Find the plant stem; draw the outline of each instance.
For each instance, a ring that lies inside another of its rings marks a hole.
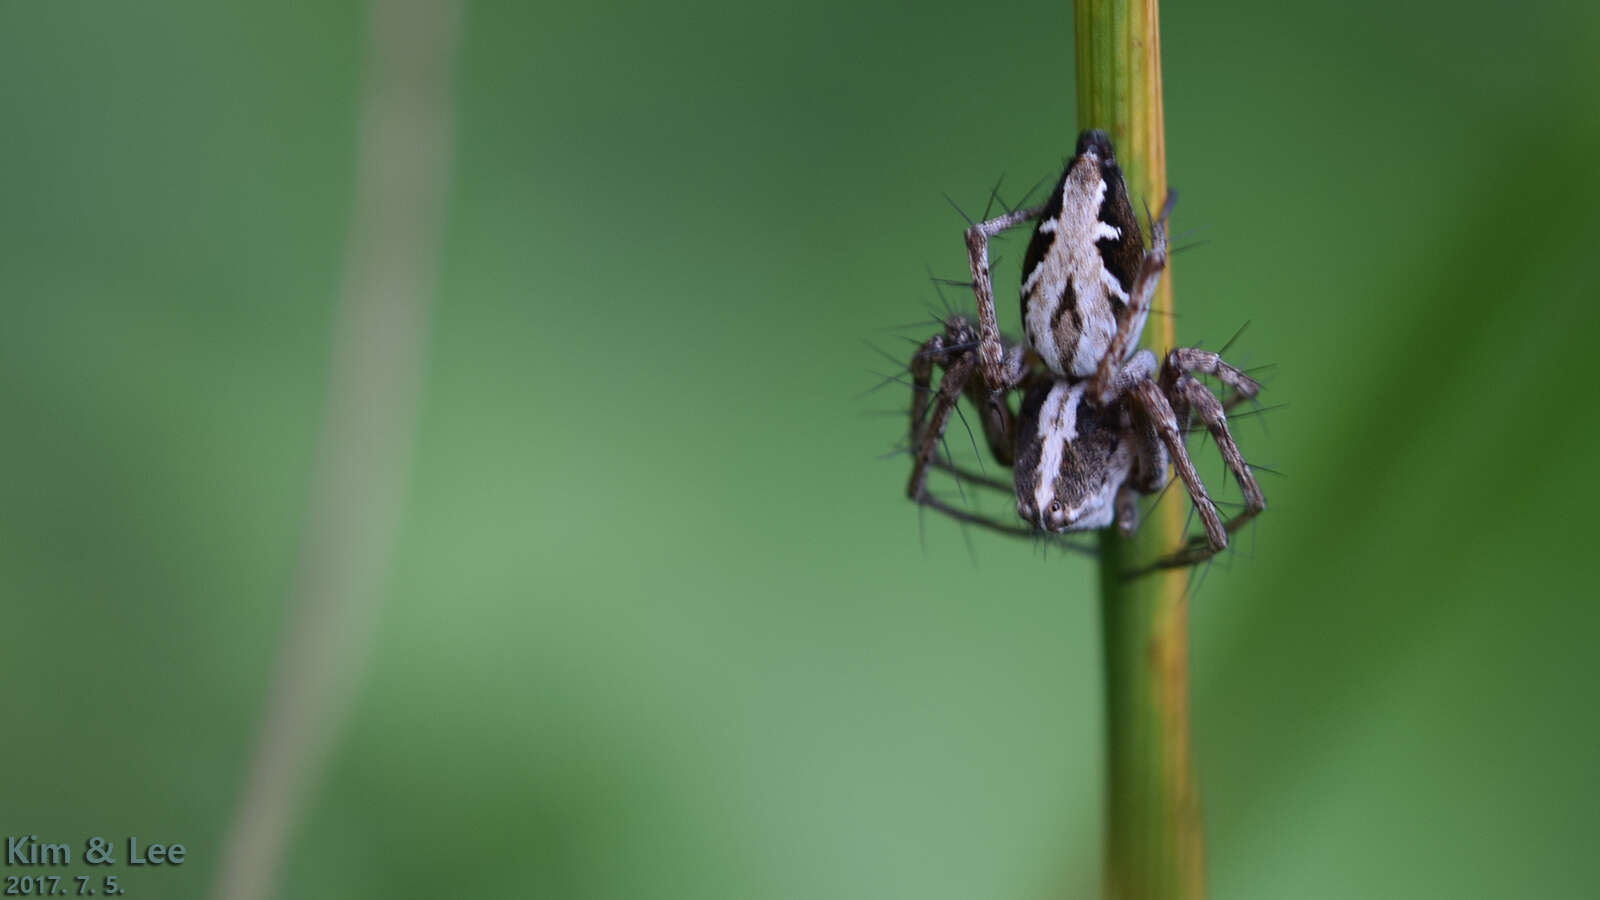
[[[1107,805],[1104,895],[1117,900],[1194,900],[1205,895],[1202,820],[1189,734],[1187,570],[1162,570],[1131,580],[1120,574],[1150,562],[1181,545],[1185,526],[1182,503],[1159,503],[1134,536],[1126,540],[1109,528],[1102,539],[1102,617],[1107,736]],[[1167,191],[1161,83],[1158,0],[1074,0],[1078,126],[1108,131],[1135,202],[1159,208]],[[1170,266],[1157,292],[1141,343],[1160,354],[1175,344]]]
[[[428,326],[449,195],[452,77],[462,4],[459,0],[369,0],[366,71],[360,110],[351,221],[345,246],[344,279],[337,299],[328,392],[289,617],[280,646],[253,759],[221,853],[212,895],[220,900],[257,900],[301,893],[282,884],[285,861],[356,692],[377,630],[382,599],[401,522],[423,386]]]

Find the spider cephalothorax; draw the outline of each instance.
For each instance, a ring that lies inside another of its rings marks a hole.
[[[965,234],[978,312],[976,326],[960,315],[947,319],[941,332],[922,344],[912,360],[911,452],[914,460],[908,496],[956,517],[1010,533],[1084,531],[1116,524],[1126,533],[1137,528],[1136,496],[1161,490],[1170,462],[1189,492],[1206,533],[1159,565],[1186,565],[1225,548],[1228,534],[1266,507],[1258,485],[1227,429],[1226,407],[1195,375],[1214,376],[1239,400],[1255,397],[1260,385],[1215,353],[1194,348],[1174,348],[1159,365],[1153,352],[1136,349],[1167,254],[1166,223],[1171,197],[1151,225],[1151,245],[1146,248],[1109,140],[1102,131],[1085,131],[1047,203],[972,225]],[[963,393],[977,407],[990,450],[1001,464],[1012,468],[1017,511],[1028,529],[993,521],[942,502],[925,490],[928,467],[953,467],[934,454],[952,412]],[[999,334],[988,267],[987,240],[1000,232],[1035,219],[1038,223],[1024,261],[1020,296],[1024,343],[1010,345]],[[1240,485],[1246,508],[1224,524],[1188,456],[1182,437],[1195,416],[1208,429]],[[944,370],[935,393],[931,381],[935,366]],[[1013,393],[1021,394],[1021,405],[1013,412]]]
[[[1133,446],[1124,439],[1118,409],[1095,407],[1084,398],[1084,384],[1060,380],[1043,380],[1025,393],[1017,421],[1017,445],[1013,470],[1018,516],[1043,531],[1058,532],[1106,527],[1113,524],[1116,492],[1126,481],[1134,464]]]

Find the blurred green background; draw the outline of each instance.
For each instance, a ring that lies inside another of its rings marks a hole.
[[[903,355],[935,296],[924,272],[962,277],[961,223],[940,194],[979,209],[1001,171],[1009,194],[1057,170],[1075,137],[1069,7],[1064,3],[469,4],[456,60],[454,177],[410,493],[372,661],[289,851],[282,897],[1092,897],[1099,885],[1100,679],[1094,564],[918,517],[903,497],[901,386],[862,396],[886,365],[862,340]],[[1353,2],[1303,7],[1244,0],[1162,9],[1170,179],[1181,195],[1175,280],[1180,339],[1216,346],[1249,320],[1233,357],[1271,364],[1270,416],[1238,426],[1248,455],[1285,473],[1265,483],[1272,509],[1200,583],[1193,605],[1193,714],[1214,897],[1583,897],[1600,878],[1600,723],[1594,697],[1596,451],[1594,246],[1600,235],[1600,13],[1577,4]],[[353,180],[366,13],[359,4],[0,2],[0,612],[0,830],[77,844],[93,833],[186,843],[190,860],[176,872],[118,871],[131,898],[206,896],[253,751],[292,586],[317,440]]]

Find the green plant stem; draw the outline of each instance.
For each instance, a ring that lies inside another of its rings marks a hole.
[[[1117,900],[1201,899],[1205,893],[1202,819],[1189,733],[1187,570],[1166,570],[1131,580],[1120,574],[1153,561],[1181,544],[1185,525],[1182,503],[1161,502],[1132,538],[1122,539],[1112,528],[1102,539],[1102,616],[1107,739],[1107,796],[1104,894]],[[1167,191],[1161,83],[1158,0],[1074,0],[1078,126],[1109,132],[1136,204],[1159,208]],[[1159,354],[1175,345],[1170,267],[1153,302],[1154,309],[1141,342]]]

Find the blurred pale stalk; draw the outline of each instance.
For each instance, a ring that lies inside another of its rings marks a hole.
[[[1189,729],[1187,569],[1168,570],[1129,580],[1118,574],[1145,565],[1183,543],[1184,508],[1175,495],[1158,504],[1131,539],[1124,540],[1111,528],[1102,539],[1102,613],[1107,742],[1107,793],[1104,895],[1115,900],[1191,900],[1205,895],[1203,828]],[[1074,0],[1078,127],[1103,129],[1110,134],[1136,204],[1159,207],[1167,191],[1157,0]],[[1175,345],[1171,268],[1163,278],[1141,343],[1160,354]]]
[[[434,289],[450,162],[450,77],[460,10],[456,0],[372,0],[351,217],[336,315],[329,386],[292,600],[254,756],[222,856],[213,895],[221,900],[254,900],[274,896],[286,853],[360,679],[374,629],[403,506],[422,379],[430,296]]]

